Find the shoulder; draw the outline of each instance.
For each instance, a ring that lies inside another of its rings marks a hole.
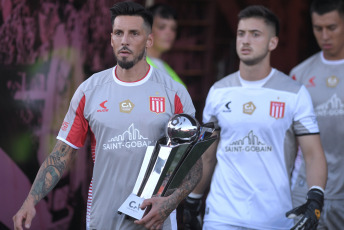
[[[321,52],[319,52],[315,54],[303,61],[299,64],[294,67],[290,72],[290,75],[296,74],[310,68],[314,65],[318,65],[320,60],[321,63]]]
[[[293,93],[298,93],[302,85],[298,82],[294,80],[290,77],[282,72],[276,69],[275,68],[275,72],[271,78],[265,85],[264,87],[276,90],[288,92]]]
[[[213,87],[211,88],[216,89],[220,89],[230,87],[241,86],[240,81],[238,77],[238,70],[237,72],[230,74],[226,76],[220,80],[214,83]]]
[[[153,83],[158,84],[165,88],[166,90],[178,92],[181,91],[186,91],[186,90],[185,86],[178,82],[172,79],[168,74],[161,70],[156,68],[152,68],[152,75],[150,79],[150,81],[155,82]]]
[[[87,90],[91,90],[97,87],[113,82],[113,76],[112,71],[113,73],[113,68],[109,68],[111,69],[108,69],[95,73],[92,75],[80,85],[85,91]]]

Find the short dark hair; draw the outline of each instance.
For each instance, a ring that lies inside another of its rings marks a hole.
[[[176,11],[173,8],[166,4],[160,3],[158,3],[153,5],[148,8],[147,9],[152,13],[153,17],[160,16],[161,18],[168,19],[172,19],[177,20],[178,16]]]
[[[141,5],[137,3],[133,2],[119,2],[111,7],[110,9],[111,15],[111,22],[112,26],[113,26],[115,18],[118,16],[128,15],[131,16],[139,16],[143,18],[144,22],[148,27],[148,28],[152,29],[153,19],[153,18],[152,14]]]
[[[344,0],[313,0],[310,7],[310,13],[316,13],[320,15],[331,12],[332,11],[338,11],[338,13],[342,16],[344,16]]]
[[[246,7],[246,8],[239,12],[238,16],[239,22],[241,19],[252,18],[260,18],[264,19],[265,23],[272,26],[275,30],[275,35],[278,36],[279,34],[279,30],[280,30],[278,17],[270,10],[267,8],[261,5],[253,5]]]

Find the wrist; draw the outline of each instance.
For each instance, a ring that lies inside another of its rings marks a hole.
[[[188,196],[189,197],[193,199],[201,199],[203,196],[203,194],[199,194],[191,192]]]
[[[309,191],[313,189],[317,189],[320,190],[324,195],[325,192],[323,188],[319,186],[315,185],[314,185],[307,191]]]

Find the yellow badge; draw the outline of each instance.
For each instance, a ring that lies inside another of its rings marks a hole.
[[[125,101],[120,102],[119,106],[120,108],[120,112],[125,113],[130,113],[133,109],[135,105],[129,100],[125,100]]]
[[[337,86],[339,82],[339,79],[335,76],[331,76],[327,78],[327,82],[326,82],[328,87],[329,87],[333,88]]]
[[[254,102],[247,102],[249,103],[245,103],[243,106],[243,113],[247,114],[252,115],[256,108],[256,106],[252,103]]]

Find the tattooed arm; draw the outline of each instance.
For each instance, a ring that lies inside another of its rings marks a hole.
[[[143,225],[149,229],[161,229],[165,220],[170,214],[173,210],[177,208],[178,204],[193,190],[201,178],[202,172],[202,161],[200,158],[186,176],[179,187],[170,195],[166,197],[155,197],[146,200],[142,203],[141,208],[144,208],[151,205],[151,210],[140,220],[134,222],[137,224]]]
[[[22,224],[24,223],[26,228],[30,227],[32,220],[35,215],[36,211],[34,206],[52,190],[55,186],[62,176],[66,168],[68,168],[75,157],[77,150],[71,147],[63,142],[58,140],[52,152],[45,160],[41,166],[37,174],[28,196],[27,197],[22,206],[15,216],[13,217],[14,227],[15,230],[22,230]]]

